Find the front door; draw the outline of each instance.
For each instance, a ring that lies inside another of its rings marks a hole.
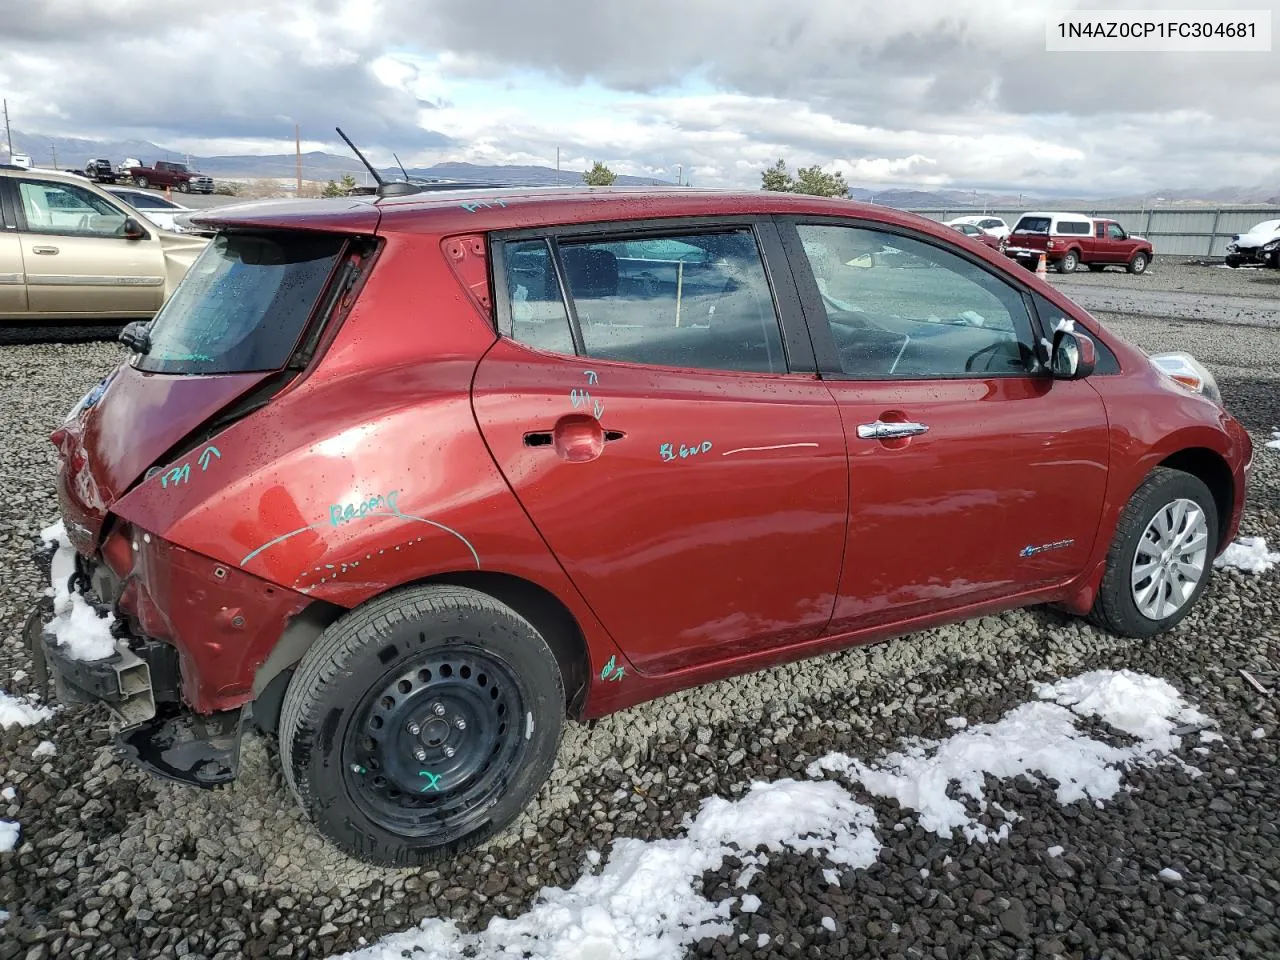
[[[158,239],[152,234],[142,239],[127,239],[122,235],[127,213],[94,192],[80,185],[26,177],[15,180],[21,246],[25,265],[29,310],[50,317],[101,316],[146,316],[155,313],[163,303],[165,285],[164,257]]]
[[[841,410],[849,445],[851,501],[848,543],[833,633],[895,622],[1052,587],[1081,572],[1093,545],[1101,514],[1107,471],[1108,430],[1102,400],[1087,381],[1053,381],[1045,371],[1036,323],[1022,292],[987,267],[933,241],[875,227],[816,222],[783,226],[814,335],[819,362]]]
[[[588,241],[566,236],[510,240],[494,252],[497,295],[504,334],[480,363],[472,390],[476,417],[499,466],[559,562],[637,669],[652,675],[815,638],[829,622],[837,591],[848,510],[848,478],[844,435],[835,401],[803,355],[802,327],[792,285],[781,327],[774,293],[791,279],[767,272],[754,227],[750,224],[627,239],[594,233]]]

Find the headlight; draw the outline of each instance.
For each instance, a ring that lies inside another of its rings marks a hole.
[[[1269,252],[1280,249],[1280,239],[1276,239],[1266,244],[1262,247],[1262,251]]]
[[[1190,354],[1183,352],[1170,352],[1152,355],[1148,357],[1154,366],[1184,388],[1207,397],[1222,407],[1221,393],[1211,373]]]

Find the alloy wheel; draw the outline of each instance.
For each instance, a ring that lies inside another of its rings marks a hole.
[[[1164,620],[1176,613],[1187,603],[1203,576],[1208,559],[1209,541],[1208,524],[1203,510],[1194,500],[1179,498],[1160,508],[1149,522],[1139,541],[1131,567],[1131,588],[1136,607],[1143,616],[1154,621]]]

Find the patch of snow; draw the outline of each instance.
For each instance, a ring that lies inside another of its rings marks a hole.
[[[1166,751],[1176,749],[1181,739],[1172,733],[1174,728],[1187,724],[1212,724],[1210,718],[1187,704],[1175,688],[1162,679],[1124,669],[1119,671],[1100,670],[1050,684],[1039,685],[1035,691],[1041,699],[1050,699],[1080,715],[1095,717],[1115,728],[1139,738],[1156,749]]]
[[[54,756],[57,752],[56,745],[51,741],[45,740],[40,742],[33,751],[32,755],[33,759],[41,759]]]
[[[919,872],[922,879],[926,879],[930,876],[930,872],[928,868],[921,868]]]
[[[1197,746],[1191,749],[1195,754],[1202,756],[1209,756],[1212,752],[1210,748],[1203,746]]]
[[[947,726],[953,729],[962,729],[968,726],[968,722],[967,718],[959,716],[946,718],[945,722]]]
[[[1223,553],[1214,560],[1214,566],[1218,568],[1231,568],[1255,574],[1265,573],[1280,562],[1280,553],[1268,552],[1265,537],[1242,537],[1229,545]]]
[[[0,727],[6,728],[13,725],[24,726],[29,726],[48,719],[53,715],[53,709],[32,703],[26,698],[11,695],[0,689]]]
[[[25,670],[19,669],[14,671],[11,678],[13,682],[17,683],[26,679],[28,675]]]
[[[585,857],[588,863],[592,866],[598,866],[601,861],[601,856],[599,852],[595,850],[590,850],[586,852]]]
[[[1054,334],[1059,331],[1074,332],[1075,330],[1075,325],[1073,320],[1068,318],[1060,318],[1058,322],[1053,329]]]
[[[753,782],[738,800],[710,797],[682,824],[684,836],[646,842],[632,837],[614,840],[598,873],[588,869],[570,888],[544,887],[526,913],[513,919],[494,917],[483,930],[465,934],[451,921],[434,918],[334,960],[397,960],[411,953],[426,960],[490,960],[519,955],[560,960],[669,960],[684,956],[690,945],[705,937],[741,935],[731,921],[732,898],[716,903],[701,897],[702,877],[732,855],[744,861],[738,885],[744,887],[768,858],[757,850],[813,853],[837,865],[860,870],[875,864],[880,850],[874,813],[834,779]],[[1090,800],[1099,805],[1123,788],[1121,777],[1125,768],[1183,762],[1170,754],[1182,741],[1171,730],[1190,722],[1211,723],[1163,680],[1130,671],[1099,671],[1037,687],[1038,699],[1014,708],[996,722],[963,727],[944,741],[910,740],[900,749],[870,764],[842,754],[830,754],[810,764],[807,774],[815,779],[833,771],[916,812],[920,825],[942,835],[958,829],[971,841],[987,842],[1007,837],[1018,814],[987,802],[982,793],[987,775],[1007,780],[1019,775],[1056,780],[1059,803]],[[1092,739],[1080,726],[1082,718],[1097,718],[1135,739],[1131,745],[1117,746]],[[1002,812],[1007,819],[997,830],[980,823],[966,805],[972,801],[980,811]],[[738,903],[743,914],[760,910],[761,898],[745,892]],[[827,883],[839,884],[840,872],[818,864]],[[1061,856],[1065,848],[1055,845],[1047,855]],[[756,943],[762,949],[770,940],[762,933]]]
[[[835,932],[837,927],[834,918],[824,916],[821,921],[821,926],[826,930],[830,932]]]
[[[1265,737],[1265,731],[1263,727],[1259,727],[1254,729],[1251,733],[1251,738],[1256,740],[1261,739]]]
[[[0,790],[0,797],[7,801],[12,802],[17,798],[16,790],[12,786],[8,786]]]
[[[1158,876],[1166,880],[1174,882],[1180,881],[1183,879],[1181,874],[1177,871],[1167,867],[1160,870]]]
[[[771,939],[769,934],[761,933],[757,939],[757,949],[762,948],[768,945]]]
[[[634,838],[615,839],[602,870],[581,876],[570,889],[545,887],[525,915],[512,919],[496,917],[481,931],[463,934],[451,921],[428,917],[416,929],[394,934],[365,949],[341,955],[351,960],[400,960],[404,950],[429,958],[528,956],[609,960],[622,957],[679,958],[699,939],[735,933],[730,918],[731,900],[713,904],[700,895],[703,874],[719,868],[726,856],[764,846],[771,850],[814,851],[849,867],[867,867],[875,862],[880,847],[873,830],[874,814],[837,783],[784,780],[756,783],[737,801],[714,797],[704,800],[695,818],[685,820],[685,836],[647,842]],[[749,893],[742,898],[743,909],[760,900]]]
[[[16,848],[20,832],[20,826],[17,822],[4,820],[0,820],[0,852],[6,852],[11,851]]]
[[[1206,743],[1223,742],[1222,734],[1212,731],[1205,730],[1200,732],[1199,737],[1202,743]]]
[[[52,559],[50,575],[53,597],[54,619],[44,625],[44,633],[54,635],[57,645],[63,648],[71,659],[85,661],[99,660],[111,656],[115,650],[115,642],[110,632],[114,617],[110,612],[100,618],[95,609],[77,592],[69,591],[68,580],[75,568],[75,554],[66,535],[64,526],[60,522],[44,530],[41,535],[46,542],[58,542],[58,547]]]
[[[750,864],[741,871],[736,881],[736,886],[743,889],[747,888],[755,877],[760,872],[760,868],[754,864]]]
[[[965,800],[973,801],[981,813],[989,809],[984,792],[984,778],[1045,777],[1059,781],[1055,796],[1061,805],[1087,799],[1100,803],[1121,790],[1121,770],[1132,765],[1156,763],[1179,745],[1181,739],[1171,733],[1174,727],[1187,722],[1210,722],[1163,680],[1129,671],[1098,671],[1037,688],[1041,700],[1016,707],[996,722],[970,727],[941,742],[917,739],[872,765],[842,754],[831,754],[816,761],[807,768],[811,777],[826,771],[845,775],[875,795],[889,798],[919,813],[919,824],[929,831],[946,836],[959,829],[968,840],[983,843],[1006,838],[1012,827],[1008,821],[993,831],[970,813]],[[1097,717],[1141,739],[1134,746],[1114,746],[1088,737],[1078,728],[1078,716]]]
[[[1265,443],[1266,447],[1272,449],[1280,449],[1280,430],[1272,430],[1272,438]]]

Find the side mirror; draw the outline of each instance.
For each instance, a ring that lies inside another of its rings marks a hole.
[[[126,239],[135,240],[146,238],[148,234],[138,221],[133,217],[126,217],[122,227],[122,234]]]
[[[1096,347],[1091,338],[1084,334],[1065,330],[1057,330],[1054,335],[1050,365],[1052,374],[1055,379],[1073,380],[1082,379],[1092,374],[1096,361]]]
[[[118,341],[127,346],[131,351],[142,354],[147,353],[150,348],[149,325],[150,321],[136,320],[125,325],[118,335]]]

